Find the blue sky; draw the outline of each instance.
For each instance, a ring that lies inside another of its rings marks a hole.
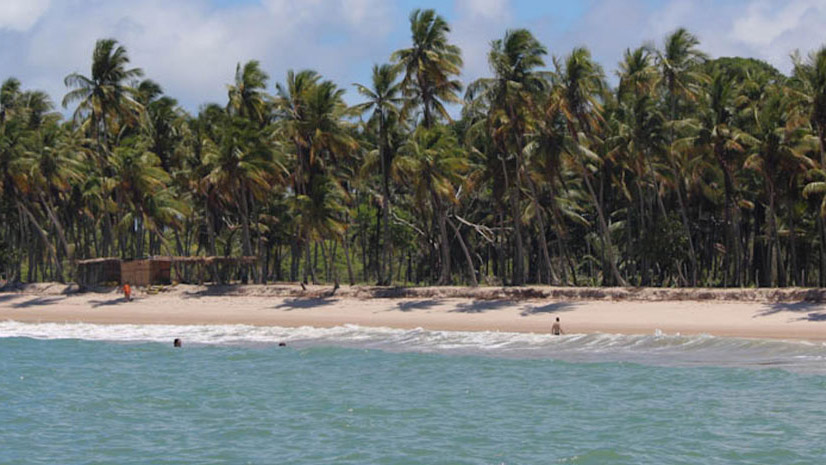
[[[570,1],[507,0],[159,0],[0,0],[0,79],[15,75],[26,88],[45,89],[58,104],[66,91],[62,81],[70,72],[88,73],[91,51],[96,38],[114,37],[125,45],[134,63],[191,111],[206,102],[223,102],[237,62],[257,58],[271,77],[270,91],[289,69],[313,68],[348,89],[347,100],[353,103],[359,99],[349,84],[368,81],[371,64],[388,60],[390,53],[409,44],[408,15],[413,8],[435,8],[452,24],[451,40],[463,49],[465,64],[462,78],[466,83],[487,73],[486,53],[491,40],[501,37],[507,28],[527,27],[546,45],[551,55],[564,55],[576,46],[586,45],[611,76],[624,50],[648,42],[660,44],[665,34],[683,25],[700,37],[703,49],[713,56],[739,55],[764,59],[786,72],[790,67],[789,53],[798,48],[806,53],[826,43],[826,2],[822,0],[598,0]]]

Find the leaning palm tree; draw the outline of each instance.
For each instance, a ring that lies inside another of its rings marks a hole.
[[[603,121],[600,97],[604,90],[603,72],[600,66],[592,60],[590,53],[586,48],[576,48],[562,61],[555,58],[554,88],[548,104],[548,114],[563,119],[568,133],[568,152],[572,155],[574,164],[583,180],[596,212],[606,263],[605,277],[624,287],[627,283],[619,271],[614,253],[614,247],[602,202],[597,194],[594,186],[593,171],[597,171],[603,160],[588,147],[597,141]]]
[[[392,163],[392,154],[389,149],[388,130],[388,115],[398,116],[400,107],[404,100],[400,95],[401,91],[401,84],[396,81],[399,69],[387,64],[382,65],[374,65],[372,77],[372,89],[359,84],[354,84],[360,94],[369,100],[356,106],[355,110],[361,113],[373,110],[371,118],[377,120],[379,129],[378,138],[378,156],[380,164],[382,179],[382,212],[384,226],[383,231],[383,248],[382,259],[379,265],[379,284],[390,284],[390,276],[385,275],[384,265],[388,263],[390,255],[390,232],[389,228],[390,204],[390,172],[389,168]]]
[[[405,110],[409,110],[412,105],[421,105],[424,126],[428,128],[434,124],[436,115],[450,119],[444,103],[458,103],[460,100],[457,94],[461,91],[461,82],[453,77],[459,76],[463,64],[459,47],[449,43],[447,35],[451,31],[448,23],[432,9],[423,10],[417,9],[410,14],[411,35],[413,43],[411,47],[394,52],[391,57],[405,71],[402,83],[405,96],[409,98]]]
[[[646,243],[657,226],[667,220],[668,214],[664,201],[663,176],[657,156],[665,152],[668,143],[665,128],[665,118],[659,107],[657,89],[660,77],[653,60],[653,52],[647,47],[640,47],[633,50],[627,49],[618,69],[619,84],[607,118],[609,129],[606,141],[608,148],[606,156],[618,168],[624,171],[617,181],[619,187],[629,201],[629,214],[626,220],[636,225],[627,229],[628,255],[627,267],[635,267],[640,273],[640,284],[649,285],[651,267],[646,250]]]

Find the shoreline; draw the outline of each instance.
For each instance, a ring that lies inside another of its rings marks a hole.
[[[821,289],[762,290],[642,289],[599,288],[596,295],[591,288],[404,288],[344,287],[334,294],[329,286],[310,286],[305,291],[296,285],[234,286],[171,286],[157,293],[152,288],[137,290],[135,300],[126,303],[117,291],[77,293],[62,285],[40,283],[19,292],[0,292],[0,319],[34,323],[148,324],[193,325],[244,325],[295,327],[303,326],[328,327],[352,324],[361,326],[454,331],[490,331],[549,333],[554,318],[560,317],[564,332],[573,333],[651,334],[659,331],[668,334],[696,335],[701,334],[730,337],[826,341],[826,304],[819,301],[805,301],[800,296],[817,297]],[[567,291],[568,298],[558,298],[557,290]],[[699,298],[687,300],[694,292]]]

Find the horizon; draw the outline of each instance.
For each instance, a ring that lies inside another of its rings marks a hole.
[[[95,40],[112,37],[127,48],[132,66],[141,68],[187,111],[195,114],[202,105],[226,101],[226,85],[232,82],[236,64],[257,59],[269,76],[267,91],[271,93],[289,69],[313,69],[346,90],[345,99],[349,105],[361,101],[351,83],[369,83],[372,64],[388,62],[391,53],[409,43],[408,13],[417,8],[433,8],[447,19],[452,29],[450,39],[463,50],[464,65],[460,79],[464,85],[489,74],[487,57],[490,41],[501,37],[507,29],[528,28],[548,48],[548,57],[563,56],[576,46],[586,46],[603,68],[608,82],[616,85],[614,73],[624,50],[648,43],[659,46],[667,33],[683,26],[700,38],[700,48],[714,58],[733,56],[763,60],[787,75],[791,69],[791,52],[809,53],[823,45],[818,26],[826,19],[826,6],[807,0],[784,3],[742,0],[725,3],[639,0],[597,0],[580,3],[495,0],[455,0],[447,7],[435,0],[419,1],[337,0],[294,3],[282,0],[184,0],[169,7],[158,0],[148,0],[136,5],[121,0],[80,5],[67,1],[38,0],[34,1],[10,0],[0,7],[0,40],[12,46],[0,50],[0,79],[18,78],[25,89],[45,90],[51,97],[57,110],[68,116],[73,109],[60,106],[66,92],[63,77],[73,72],[88,73]],[[292,40],[298,30],[307,41]],[[740,11],[737,17],[727,12]],[[612,26],[601,28],[609,20]]]

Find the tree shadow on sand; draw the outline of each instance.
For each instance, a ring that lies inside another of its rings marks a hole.
[[[15,304],[10,305],[15,308],[24,308],[36,306],[45,306],[53,304],[61,301],[65,299],[65,297],[38,297],[26,301],[14,303]]]
[[[805,321],[822,322],[826,322],[826,312],[816,312],[814,313],[810,313],[805,317],[798,318],[798,321]]]
[[[182,294],[184,298],[197,298],[215,296],[223,296],[239,292],[242,287],[240,284],[205,284],[202,289],[191,291],[187,291]]]
[[[556,302],[545,305],[539,306],[526,306],[521,313],[521,316],[527,316],[545,313],[556,313],[568,311],[571,311],[580,304],[569,302]]]
[[[125,297],[118,297],[113,299],[105,300],[93,300],[89,301],[89,302],[93,308],[96,308],[104,306],[112,306],[117,305],[121,303],[126,303],[127,301]]]
[[[402,302],[397,303],[398,310],[406,312],[417,310],[425,310],[433,307],[439,305],[440,301],[436,299],[428,299],[426,300],[418,300],[414,301]]]
[[[0,303],[13,300],[18,299],[22,297],[22,295],[18,294],[2,294],[4,295],[0,295]]]
[[[496,310],[504,308],[513,307],[514,305],[513,301],[503,300],[475,300],[475,301],[464,303],[460,303],[452,310],[449,312],[470,313],[481,313],[492,310]]]
[[[327,297],[321,298],[301,298],[285,299],[284,302],[274,307],[276,309],[292,310],[299,309],[306,309],[319,307],[333,304],[339,300]]]
[[[821,310],[825,308],[822,303],[801,301],[800,302],[788,303],[773,303],[765,306],[752,317],[754,318],[768,316],[779,313],[786,312],[798,313],[805,312],[810,312],[813,310]],[[822,321],[820,320],[811,320],[814,321]],[[814,313],[810,313],[811,316]]]

